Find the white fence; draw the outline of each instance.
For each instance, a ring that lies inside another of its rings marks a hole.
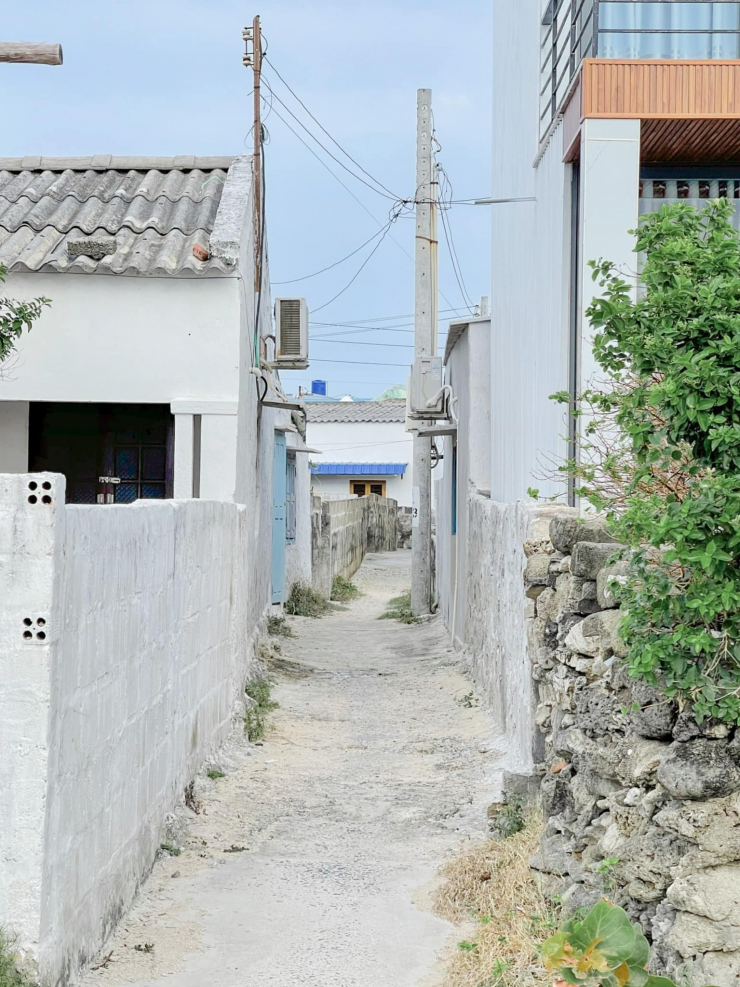
[[[163,822],[204,760],[226,739],[234,716],[240,713],[252,649],[247,614],[247,521],[245,509],[234,504],[199,501],[144,502],[124,507],[65,507],[63,478],[50,474],[0,476],[0,783],[0,923],[18,933],[20,944],[38,964],[43,983],[65,982],[96,951],[128,905],[151,866],[162,838]]]

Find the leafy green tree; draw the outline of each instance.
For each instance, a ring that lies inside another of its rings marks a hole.
[[[563,469],[576,477],[581,494],[607,513],[614,535],[631,549],[629,575],[619,590],[626,612],[620,631],[629,648],[628,661],[632,675],[663,686],[666,694],[691,707],[699,720],[713,715],[728,723],[740,723],[740,239],[731,222],[732,204],[722,198],[699,210],[679,202],[645,218],[636,234],[636,250],[644,256],[637,301],[621,273],[608,261],[591,264],[604,293],[587,310],[595,333],[594,355],[607,383],[583,395],[594,414],[583,427],[587,442],[600,451],[587,462],[567,464]]]
[[[24,329],[30,331],[34,322],[40,317],[43,308],[51,304],[50,299],[41,296],[29,301],[16,301],[0,297],[0,363],[1,365],[15,348],[16,344]],[[4,282],[8,270],[0,264],[0,282]]]

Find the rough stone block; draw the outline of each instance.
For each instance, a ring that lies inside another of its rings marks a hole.
[[[696,982],[703,984],[711,984],[715,987],[736,987],[740,982],[740,951],[728,953],[711,951],[704,954],[701,964],[702,975]]]
[[[558,515],[550,521],[550,539],[556,550],[568,556],[577,542],[615,542],[614,537],[608,533],[603,522],[596,520],[583,520],[571,515]]]
[[[604,568],[612,557],[623,547],[613,542],[590,542],[585,540],[577,542],[573,548],[571,559],[571,571],[573,575],[592,580],[596,580],[600,570]]]
[[[529,557],[527,561],[524,577],[527,595],[531,598],[539,595],[545,587],[549,586],[550,578],[549,568],[550,566],[550,556],[546,554],[536,554]]]
[[[740,790],[740,767],[736,759],[732,757],[726,741],[700,738],[683,743],[675,742],[670,753],[663,762],[658,772],[658,781],[673,798],[701,801],[725,797]]]
[[[610,583],[623,583],[629,569],[629,562],[625,560],[620,560],[601,569],[596,576],[597,590],[597,600],[601,609],[610,609],[620,606],[619,602]]]
[[[641,681],[635,681],[632,688],[632,702],[640,708],[630,712],[630,722],[636,733],[642,737],[663,740],[671,737],[678,713],[676,703],[668,699],[660,690],[656,689]]]
[[[667,900],[677,909],[705,917],[715,922],[733,920],[740,925],[740,863],[706,869],[679,879],[668,889]]]
[[[622,618],[621,612],[612,610],[591,614],[571,628],[565,640],[566,647],[579,654],[595,657],[598,655],[605,656],[613,654],[623,657],[626,653],[626,647],[618,634],[618,628]]]
[[[688,912],[678,911],[675,922],[666,939],[667,944],[678,951],[683,957],[690,957],[709,951],[740,951],[740,925],[729,922],[715,922],[705,917],[692,914]]]

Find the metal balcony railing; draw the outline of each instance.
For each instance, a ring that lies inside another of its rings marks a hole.
[[[542,21],[541,49],[540,139],[544,140],[562,108],[584,57],[628,59],[740,59],[740,0],[543,0],[544,9]]]

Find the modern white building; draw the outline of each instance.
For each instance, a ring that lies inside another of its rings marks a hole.
[[[301,416],[294,422],[277,377],[266,368],[273,327],[266,257],[261,301],[256,305],[251,157],[120,158],[100,155],[81,159],[26,158],[0,159],[0,263],[9,270],[3,291],[13,298],[49,297],[51,305],[0,371],[0,473],[55,472],[65,474],[69,504],[127,504],[139,499],[193,498],[239,502],[250,506],[268,558],[271,536],[273,549],[271,602],[280,602],[292,580],[310,580],[310,485]]]
[[[521,735],[516,754],[519,764],[531,763],[525,722],[533,710],[522,602],[523,543],[547,537],[547,506],[531,500],[528,489],[573,505],[573,492],[558,479],[557,467],[580,451],[575,419],[549,397],[557,392],[569,393],[572,409],[595,376],[591,329],[585,313],[599,288],[588,262],[608,259],[636,283],[639,262],[632,233],[642,215],[676,200],[698,205],[722,195],[740,201],[740,3],[714,0],[494,0],[491,322],[452,323],[445,359],[446,380],[456,397],[459,421],[435,440],[443,456],[441,477],[437,470],[437,587],[440,609],[455,642],[472,654],[477,677],[499,712],[505,736]]]
[[[412,488],[413,438],[406,430],[406,401],[399,399],[380,401],[306,402],[307,426],[307,440],[312,449],[321,450],[311,453],[312,491],[324,499],[338,499],[375,494],[395,499],[401,507],[412,507]]]

